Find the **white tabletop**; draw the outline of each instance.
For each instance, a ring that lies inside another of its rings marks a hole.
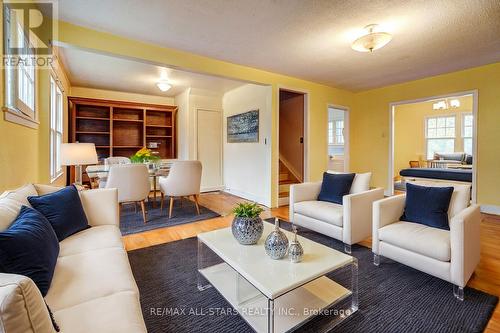
[[[267,236],[275,228],[272,224],[265,222],[263,235],[256,245],[240,245],[233,236],[230,228],[226,228],[199,234],[197,238],[201,241],[268,298],[274,299],[303,284],[309,282],[349,263],[353,260],[351,256],[299,236],[299,241],[302,245],[304,250],[304,257],[300,263],[291,263],[287,257],[280,260],[274,260],[267,256],[264,247],[264,243]],[[293,237],[293,233],[283,230],[290,241]]]

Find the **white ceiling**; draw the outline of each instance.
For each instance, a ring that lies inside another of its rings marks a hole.
[[[215,58],[303,78],[351,90],[362,90],[500,61],[500,0],[471,0],[467,1],[447,0],[359,0],[343,1],[321,0],[169,0],[72,0],[60,1],[59,12],[61,20],[127,37]],[[385,47],[371,54],[354,52],[349,45],[364,26],[376,22],[393,34],[393,40]]]
[[[243,82],[236,81],[184,71],[167,68],[121,58],[98,54],[77,49],[60,47],[59,51],[62,62],[68,73],[69,79],[72,85],[76,86],[127,92],[151,95],[173,97],[188,88],[207,90],[221,94],[244,84]],[[156,84],[161,78],[168,78],[172,88],[166,92],[160,91]]]

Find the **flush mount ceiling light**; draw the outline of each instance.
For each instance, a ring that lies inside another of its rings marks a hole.
[[[391,41],[392,35],[386,32],[378,31],[378,24],[371,24],[364,27],[365,34],[355,40],[351,45],[354,50],[361,52],[373,52],[373,51],[381,48]]]
[[[159,80],[156,84],[159,89],[163,92],[164,92],[168,91],[171,87],[168,80],[162,79],[163,80]]]

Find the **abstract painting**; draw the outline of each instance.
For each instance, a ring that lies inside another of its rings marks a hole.
[[[227,142],[230,143],[253,142],[259,142],[259,110],[253,110],[244,113],[231,116],[227,118]]]

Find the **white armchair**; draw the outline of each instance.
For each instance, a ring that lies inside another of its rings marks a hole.
[[[440,183],[431,186],[453,186],[454,190],[448,211],[450,231],[444,230],[412,222],[400,221],[404,211],[406,195],[400,195],[380,200],[373,204],[373,225],[372,248],[374,255],[374,264],[379,267],[381,255],[454,284],[453,290],[455,297],[461,300],[464,299],[463,289],[474,271],[480,259],[480,224],[481,218],[479,205],[469,205],[470,199],[470,185],[444,184]],[[426,182],[426,186],[432,185]]]
[[[159,181],[161,192],[161,211],[163,208],[165,194],[170,197],[169,218],[172,216],[173,206],[175,198],[180,198],[192,196],[193,197],[198,215],[200,214],[198,199],[200,193],[200,189],[202,170],[202,165],[200,161],[177,161],[173,162],[167,177],[160,177]]]
[[[118,189],[118,201],[120,204],[125,203],[135,203],[140,202],[141,206],[144,223],[146,222],[146,215],[145,200],[148,198],[150,190],[149,173],[146,165],[142,164],[127,164],[125,165],[115,165],[110,168],[108,178],[106,184],[106,188],[114,188]]]
[[[357,174],[352,184],[350,194],[343,196],[343,205],[317,200],[321,188],[322,182],[312,182],[292,185],[290,188],[290,203],[289,207],[290,221],[295,224],[323,234],[339,240],[343,242],[345,252],[351,253],[351,245],[359,242],[371,236],[372,224],[372,203],[384,197],[383,188],[369,189],[369,184],[371,173]]]

